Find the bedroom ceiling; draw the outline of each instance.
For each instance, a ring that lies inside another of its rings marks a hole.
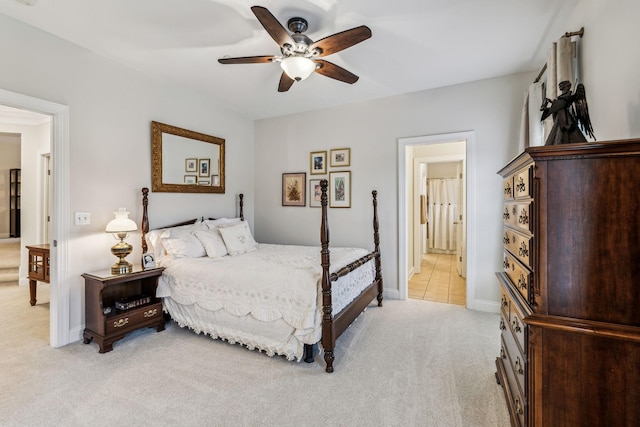
[[[578,29],[562,27],[564,21],[580,0],[394,0],[204,0],[39,0],[31,6],[15,0],[0,0],[0,12],[140,71],[192,90],[212,94],[223,106],[254,120],[325,108],[526,71],[539,70],[545,61],[546,52],[551,43],[565,32]],[[299,16],[308,20],[309,28],[305,34],[314,40],[361,25],[367,25],[373,32],[372,38],[331,56],[331,61],[359,76],[359,82],[350,85],[315,74],[284,93],[277,92],[281,71],[278,64],[220,65],[216,59],[225,57],[280,54],[279,49],[249,9],[254,5],[266,6],[284,26],[289,18]]]

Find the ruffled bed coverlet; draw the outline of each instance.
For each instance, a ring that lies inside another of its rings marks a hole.
[[[198,333],[203,332],[215,338],[221,338],[233,343],[238,342],[252,349],[257,348],[272,356],[276,354],[284,355],[290,360],[302,358],[304,344],[312,344],[320,341],[322,317],[320,248],[303,246],[259,244],[258,250],[240,255],[217,258],[196,258],[162,259],[160,264],[166,268],[159,281],[156,295],[163,298],[165,308],[182,328],[187,326]],[[333,313],[337,314],[360,294],[375,279],[375,268],[373,260],[332,284]],[[330,248],[332,273],[368,253],[366,249],[348,248]]]

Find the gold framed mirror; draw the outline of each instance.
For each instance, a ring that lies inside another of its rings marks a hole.
[[[225,193],[225,140],[220,138],[153,121],[152,122],[152,192],[211,193]]]

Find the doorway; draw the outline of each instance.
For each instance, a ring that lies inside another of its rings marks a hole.
[[[475,258],[474,254],[475,222],[473,216],[467,214],[474,208],[475,192],[471,182],[474,172],[475,159],[474,144],[474,132],[461,132],[456,133],[435,135],[399,139],[398,152],[399,187],[398,192],[399,254],[399,298],[404,299],[409,298],[409,279],[426,268],[434,271],[436,266],[441,270],[449,266],[452,275],[458,276],[458,270],[465,278],[464,305],[473,310],[475,289]],[[459,213],[458,230],[455,234],[462,238],[462,244],[457,245],[455,253],[447,254],[435,254],[425,264],[422,249],[421,230],[420,191],[413,191],[420,188],[423,175],[413,173],[419,169],[421,163],[438,162],[457,162],[462,161],[460,171],[462,175],[461,182],[464,189]],[[439,151],[435,148],[447,148],[457,143],[463,149],[457,154],[451,154],[447,149]],[[435,153],[427,156],[421,154],[422,147],[429,148],[428,152]]]
[[[50,284],[50,346],[59,347],[70,343],[69,316],[68,242],[69,226],[65,220],[69,215],[69,108],[63,105],[5,90],[0,88],[0,104],[14,108],[51,116],[50,142],[51,151],[51,202],[50,206],[51,218],[51,233],[49,238],[51,243],[50,263],[51,267]]]
[[[414,147],[414,178],[413,195],[415,208],[413,218],[409,216],[408,220],[413,221],[414,237],[414,270],[408,281],[408,298],[433,301],[466,306],[466,281],[464,277],[466,268],[466,260],[464,226],[464,203],[465,183],[464,179],[465,141],[441,144],[421,145]],[[447,153],[447,156],[429,156],[428,153]]]

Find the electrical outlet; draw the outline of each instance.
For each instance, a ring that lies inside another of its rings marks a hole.
[[[75,212],[75,216],[74,223],[76,225],[90,225],[91,221],[91,214],[88,212]]]

